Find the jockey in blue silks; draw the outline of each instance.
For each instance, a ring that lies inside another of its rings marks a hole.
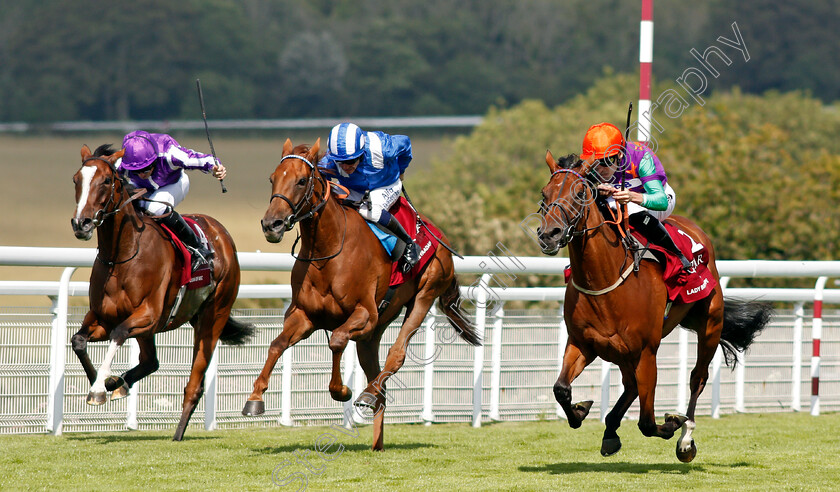
[[[319,161],[319,166],[338,178],[341,185],[361,193],[369,192],[369,202],[362,203],[359,212],[366,220],[380,225],[406,244],[404,255],[403,271],[408,272],[419,260],[419,250],[416,244],[398,221],[389,213],[389,209],[398,199],[402,189],[402,177],[412,158],[410,137],[402,135],[389,135],[380,131],[366,132],[353,123],[342,123],[332,128],[328,141],[328,153]]]
[[[194,231],[174,208],[185,198],[190,186],[189,178],[183,170],[199,170],[205,173],[212,173],[215,178],[222,180],[226,175],[226,168],[211,155],[199,153],[181,146],[175,139],[166,134],[159,134],[142,131],[134,131],[125,136],[123,142],[124,155],[116,164],[119,174],[128,180],[134,187],[147,189],[148,194],[139,203],[142,209],[155,217],[170,213],[159,220],[165,225],[193,251],[193,265],[210,259],[212,255],[211,251],[205,247]]]

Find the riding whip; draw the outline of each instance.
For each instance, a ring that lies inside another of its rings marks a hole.
[[[633,106],[632,101],[629,104],[624,136],[624,148],[625,162],[628,158],[629,154],[627,150],[627,144],[629,136],[629,131]],[[622,216],[623,228],[627,231],[627,219],[628,221],[627,204],[622,204]],[[625,187],[625,183],[626,169],[622,169],[621,180],[621,190],[624,191]]]
[[[211,138],[209,128],[207,121],[203,96],[200,79],[196,79],[197,88],[201,111],[205,129],[207,137],[211,151],[211,154],[216,162],[218,162],[214,148]],[[224,184],[223,179],[220,179],[220,183],[223,194],[228,192]]]
[[[455,255],[461,259],[465,258],[461,255],[435,235],[422,219],[419,214],[416,207],[413,204],[410,198],[404,185],[403,184],[402,191],[407,201],[411,207],[414,211],[417,219],[430,235],[441,245],[451,253]]]

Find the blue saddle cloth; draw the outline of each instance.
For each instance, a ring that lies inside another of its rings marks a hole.
[[[386,233],[380,229],[372,223],[366,221],[367,224],[379,240],[389,256],[391,256],[395,247],[397,242],[397,238],[390,234]]]

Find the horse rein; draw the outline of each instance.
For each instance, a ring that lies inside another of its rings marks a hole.
[[[279,198],[286,202],[292,210],[292,214],[284,220],[284,225],[285,231],[291,230],[297,222],[311,218],[325,206],[330,197],[330,187],[324,178],[320,176],[317,176],[325,190],[323,197],[317,205],[313,205],[307,213],[299,217],[297,216],[312,197],[315,192],[314,189],[315,167],[308,159],[303,156],[292,154],[281,157],[280,164],[287,159],[299,159],[309,166],[310,170],[305,194],[297,204],[293,204],[289,198],[282,194],[276,193],[271,195],[269,202],[271,203],[274,198]],[[298,234],[292,248],[291,254],[296,260],[312,262],[331,259],[337,256],[342,252],[345,241],[347,229],[346,224],[346,212],[342,206],[341,208],[344,214],[344,229],[341,242],[339,249],[336,253],[326,256],[317,258],[302,258],[295,255],[295,248],[299,241],[301,236]]]

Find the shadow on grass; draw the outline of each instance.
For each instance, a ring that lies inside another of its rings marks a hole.
[[[273,447],[253,448],[254,453],[262,455],[269,454],[291,453],[303,449],[312,449],[314,445],[314,441],[310,442],[303,442],[281,446]],[[386,453],[390,450],[412,450],[424,448],[435,448],[439,446],[426,443],[407,443],[389,444],[385,443],[384,450]],[[372,452],[369,444],[358,443],[356,444],[343,444],[344,451],[359,452]]]
[[[715,464],[697,465],[678,463],[645,464],[624,462],[605,462],[601,463],[581,462],[570,462],[566,463],[556,463],[537,466],[520,466],[518,471],[527,472],[546,473],[554,475],[595,472],[605,472],[631,474],[645,474],[653,472],[676,474],[681,475],[696,472],[704,472],[711,468],[729,468],[748,467],[752,464],[745,462],[740,462],[728,464]]]
[[[69,441],[86,441],[93,442],[97,444],[105,444],[125,442],[156,441],[172,441],[172,435],[145,435],[125,433],[110,435],[80,435],[66,436]],[[202,441],[221,438],[221,436],[193,436],[185,435],[182,442],[197,441]]]

